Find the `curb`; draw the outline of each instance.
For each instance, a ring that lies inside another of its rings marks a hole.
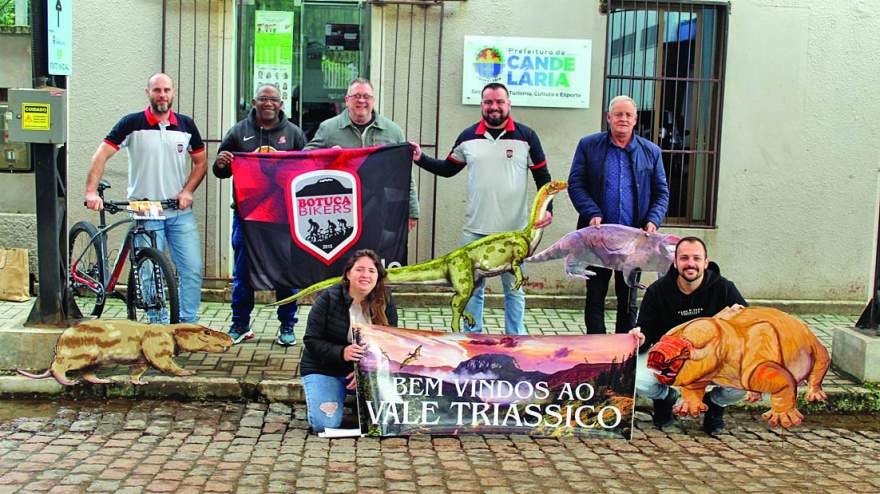
[[[128,376],[111,376],[112,384],[95,384],[83,382],[74,386],[63,386],[52,379],[36,380],[21,376],[0,376],[0,399],[67,399],[71,400],[122,399],[194,401],[270,402],[305,403],[301,380],[254,380],[217,377],[187,377],[151,376],[144,378],[145,385],[132,385]]]
[[[773,307],[794,314],[820,314],[858,316],[864,308],[864,302],[856,301],[822,300],[749,299],[749,304],[753,306]],[[413,291],[402,288],[394,290],[394,298],[399,307],[414,308],[448,307],[452,293],[449,289],[430,287],[421,287],[419,291]],[[528,308],[583,310],[585,296],[581,294],[556,294],[548,295],[531,293],[526,290]],[[231,303],[231,291],[227,288],[204,288],[202,292],[202,301],[208,302]],[[485,307],[503,308],[503,293],[485,293]],[[274,302],[274,291],[260,291],[256,293],[256,303],[267,304]],[[608,295],[605,301],[605,310],[616,310],[616,296]],[[310,295],[297,302],[303,305],[311,305],[316,295]]]
[[[84,383],[68,387],[62,386],[52,379],[36,380],[20,376],[0,376],[0,399],[67,399],[71,400],[122,399],[196,401],[277,402],[303,405],[305,400],[300,378],[289,380],[255,380],[214,377],[184,377],[153,376],[145,378],[146,384],[137,386],[131,384],[128,376],[115,376],[110,379],[115,382],[109,385]],[[860,386],[833,386],[825,389],[829,399],[824,402],[806,402],[803,392],[799,394],[798,409],[806,413],[844,414],[849,413],[880,413],[880,391]],[[731,406],[737,409],[764,412],[770,407],[769,400],[766,396],[763,401],[755,403],[741,402]],[[636,406],[640,409],[650,407],[650,400],[639,398]]]

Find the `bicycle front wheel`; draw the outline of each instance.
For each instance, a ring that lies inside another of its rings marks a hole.
[[[153,248],[143,248],[138,251],[134,263],[129,272],[128,287],[126,300],[129,319],[142,322],[157,323],[176,323],[180,322],[179,311],[178,286],[171,263],[161,251]]]
[[[69,231],[69,248],[68,252],[71,264],[71,268],[68,272],[70,288],[75,302],[83,316],[101,317],[106,301],[105,285],[106,260],[100,240],[91,241],[98,233],[96,227],[88,222],[82,221],[75,224]]]

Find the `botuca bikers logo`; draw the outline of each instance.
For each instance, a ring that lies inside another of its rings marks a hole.
[[[301,174],[291,181],[291,195],[293,199],[293,239],[299,246],[329,266],[360,238],[361,212],[361,199],[360,184],[357,175],[343,170],[330,170],[324,169]]]
[[[499,49],[492,47],[486,47],[478,50],[474,64],[474,68],[477,75],[482,79],[490,81],[499,79],[504,66],[503,55]]]

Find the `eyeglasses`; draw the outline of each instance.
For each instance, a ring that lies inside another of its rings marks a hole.
[[[363,94],[357,93],[355,94],[350,94],[346,96],[348,98],[357,100],[362,99],[367,101],[372,100],[374,96],[369,94]]]
[[[277,103],[281,102],[281,98],[275,97],[261,96],[256,98],[256,100],[262,103],[268,102]]]

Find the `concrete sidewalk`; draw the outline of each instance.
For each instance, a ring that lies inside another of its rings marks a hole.
[[[25,396],[62,394],[73,397],[119,397],[291,401],[302,401],[302,390],[299,378],[299,365],[302,348],[301,341],[310,306],[301,306],[295,331],[298,339],[296,347],[282,347],[275,342],[278,323],[272,307],[258,305],[252,316],[252,328],[257,337],[237,345],[225,354],[183,353],[174,359],[183,367],[197,372],[195,377],[177,378],[165,376],[152,368],[145,376],[148,385],[135,387],[128,382],[128,368],[124,366],[108,366],[98,372],[98,376],[116,376],[120,384],[112,386],[94,386],[86,384],[65,389],[52,379],[40,381],[9,375],[0,377],[0,396]],[[582,310],[537,308],[526,310],[525,323],[531,335],[584,334]],[[449,328],[452,311],[447,307],[399,308],[399,326],[417,329]],[[830,352],[835,328],[852,327],[857,317],[825,314],[800,315]],[[824,387],[831,398],[829,402],[872,394],[869,390],[832,368],[824,380]],[[226,331],[230,325],[231,311],[227,303],[203,302],[201,308],[201,323],[214,329]],[[21,326],[31,309],[32,301],[22,303],[0,302],[0,332]],[[503,310],[486,308],[484,323],[490,334],[503,334]],[[121,302],[111,301],[102,318],[125,318],[125,308]],[[613,328],[614,312],[606,312],[606,327]]]

